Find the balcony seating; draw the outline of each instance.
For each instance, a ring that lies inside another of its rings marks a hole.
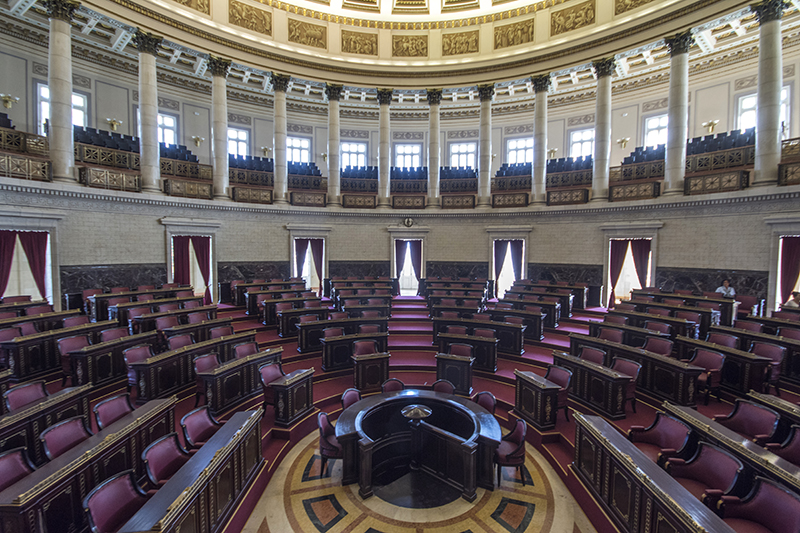
[[[12,387],[3,393],[3,400],[7,410],[12,412],[38,400],[45,398],[49,395],[46,389],[44,380],[20,384]]]
[[[532,165],[531,161],[526,163],[520,163],[512,164],[504,163],[498,170],[495,177],[531,176],[532,170]]]
[[[605,315],[603,322],[606,323],[618,324],[627,325],[628,321],[628,317],[617,315]]]
[[[555,411],[557,416],[558,409],[564,409],[565,419],[569,422],[568,411],[568,395],[572,377],[572,372],[564,367],[553,365],[549,365],[544,378],[560,386],[560,390],[557,394],[557,399]]]
[[[723,333],[709,332],[707,336],[706,341],[718,345],[736,349],[739,345],[739,338],[735,336],[728,334]]]
[[[205,393],[204,382],[198,373],[209,371],[219,366],[219,362],[215,353],[208,353],[194,358],[193,366],[196,377],[196,391],[195,395],[196,399],[194,407],[198,407],[199,403],[200,397],[205,397]]]
[[[780,396],[780,390],[778,386],[778,382],[781,375],[781,369],[783,360],[786,354],[786,348],[775,344],[759,341],[754,341],[750,348],[750,352],[756,355],[769,358],[772,362],[767,369],[766,374],[764,388],[764,392],[769,393],[770,387],[774,387],[777,396]]]
[[[627,435],[629,440],[650,459],[661,466],[668,459],[674,456],[682,455],[688,445],[691,429],[684,423],[664,413],[659,411],[653,423],[647,428],[636,425],[630,427]]]
[[[593,160],[591,155],[587,156],[552,159],[548,159],[546,165],[546,173],[565,172],[579,170],[589,170],[593,168],[592,165]]]
[[[217,339],[225,336],[229,336],[234,334],[233,326],[221,326],[210,329],[210,339]]]
[[[518,470],[523,486],[525,486],[525,477],[523,469],[525,460],[525,442],[527,427],[526,423],[522,419],[517,419],[513,430],[502,437],[501,442],[495,451],[494,457],[494,461],[497,466],[497,480],[498,488],[501,484],[501,468],[511,466]]]
[[[626,157],[622,160],[624,165],[637,163],[641,163],[661,160],[665,159],[665,144],[660,144],[660,145],[644,147],[637,147]]]
[[[238,344],[234,346],[234,353],[236,359],[241,359],[257,353],[258,353],[258,346],[256,342],[249,342]]]
[[[620,373],[630,376],[632,377],[626,387],[625,396],[625,402],[630,401],[634,413],[636,413],[636,386],[641,366],[639,363],[625,358],[615,357],[612,362],[611,368]]]
[[[194,343],[194,339],[192,334],[185,334],[171,337],[168,340],[168,344],[169,350],[173,350],[190,345]]]
[[[724,450],[705,442],[700,442],[694,456],[688,460],[675,457],[669,459],[665,467],[666,471],[687,490],[706,505],[714,509],[718,500],[731,492],[743,474],[744,466],[740,460]]]
[[[401,391],[405,389],[404,383],[400,380],[396,378],[390,378],[383,382],[381,387],[383,393]]]
[[[433,391],[448,394],[455,394],[455,388],[453,384],[449,380],[445,379],[438,379],[433,383],[432,388]]]
[[[106,399],[96,404],[93,409],[96,422],[99,430],[103,429],[134,410],[130,402],[130,395],[126,393]]]
[[[352,352],[354,356],[359,355],[365,355],[377,353],[378,349],[377,341],[370,339],[364,340],[357,340],[353,342]]]
[[[673,348],[673,342],[672,340],[659,337],[648,336],[642,348],[647,351],[659,354],[667,357],[671,356]]]
[[[670,335],[672,330],[671,325],[666,323],[647,320],[644,324],[644,328],[647,329]]]
[[[616,329],[601,327],[600,326],[598,338],[612,342],[622,343],[623,337],[623,331]]]
[[[319,443],[319,447],[322,464],[321,465],[321,471],[324,475],[328,459],[339,459],[343,458],[343,450],[335,435],[335,431],[333,425],[329,422],[328,414],[324,412],[318,413]]]
[[[207,406],[202,406],[191,411],[182,417],[180,423],[183,431],[186,447],[190,449],[196,449],[200,447],[214,435],[222,425],[209,413]]]
[[[68,317],[62,319],[62,327],[65,328],[81,325],[89,323],[89,317],[86,315],[78,315],[80,316]]]
[[[90,529],[93,533],[111,533],[117,531],[144,506],[148,499],[148,495],[136,483],[133,470],[126,470],[110,478],[91,490],[83,501],[83,506],[88,517]]]
[[[153,356],[152,348],[148,345],[139,345],[127,349],[123,351],[123,356],[126,363],[128,380],[127,387],[128,392],[130,392],[131,388],[138,385],[136,378],[136,372],[132,369],[131,364],[135,362],[143,361]]]
[[[355,403],[361,400],[361,393],[358,389],[354,388],[349,388],[343,393],[341,399],[343,411]]]
[[[26,448],[19,447],[0,453],[0,493],[4,490],[33,472],[36,468],[31,462],[28,456]]]
[[[177,433],[172,432],[156,440],[146,447],[142,453],[142,457],[147,475],[150,482],[154,487],[159,488],[165,484],[179,469],[189,461],[190,455],[179,443]]]
[[[487,391],[482,391],[473,396],[472,401],[476,403],[494,415],[496,410],[496,398],[491,392]]]
[[[713,419],[728,428],[753,441],[760,446],[764,446],[767,442],[771,442],[778,428],[779,416],[777,412],[769,408],[753,402],[740,399],[736,399],[733,409],[728,415],[715,415]]]
[[[601,350],[592,347],[582,346],[579,354],[579,358],[599,365],[604,365],[605,357],[605,352]]]
[[[719,513],[725,523],[738,532],[777,533],[800,531],[800,497],[782,486],[758,475],[753,488],[743,500],[733,496],[723,496],[719,506]]]
[[[735,328],[753,332],[760,333],[763,331],[763,324],[756,322],[749,321],[745,320],[735,320],[733,327]]]
[[[90,339],[87,335],[75,335],[77,336],[66,337],[58,340],[57,343],[63,375],[61,384],[62,388],[65,385],[66,381],[71,375],[71,362],[68,354],[71,351],[80,349],[91,344]]]
[[[51,461],[70,449],[92,436],[91,432],[87,426],[84,418],[80,416],[68,418],[60,422],[49,427],[42,432],[39,437],[48,460]]]
[[[280,362],[275,362],[263,365],[259,367],[259,371],[261,379],[263,395],[263,408],[265,413],[267,405],[275,405],[274,395],[274,391],[269,384],[285,375]]]

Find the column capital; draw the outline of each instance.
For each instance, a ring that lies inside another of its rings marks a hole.
[[[426,94],[427,100],[429,105],[440,105],[442,98],[443,90],[439,88],[434,89],[426,89]]]
[[[272,72],[272,82],[275,92],[287,92],[289,84],[291,80],[291,76]]]
[[[45,5],[49,19],[53,19],[62,20],[67,22],[71,22],[74,16],[74,12],[80,7],[80,2],[72,0],[46,0]]]
[[[392,100],[393,93],[393,89],[381,88],[377,88],[377,98],[379,105],[390,105]]]
[[[332,84],[326,83],[325,90],[325,95],[329,101],[339,101],[341,97],[343,90],[343,85]]]
[[[684,53],[688,53],[690,48],[695,42],[694,38],[689,30],[684,32],[678,33],[673,36],[665,38],[665,42],[670,51],[670,55],[673,56]]]
[[[490,101],[493,99],[495,92],[495,85],[492,83],[488,84],[480,85],[478,87],[479,97],[480,101]]]
[[[592,67],[595,73],[598,78],[612,75],[616,66],[616,60],[612,57],[597,59],[592,62]]]
[[[226,78],[232,63],[231,59],[222,58],[214,55],[210,55],[208,62],[208,68],[211,72],[213,76],[217,76],[221,77]]]
[[[788,3],[783,0],[765,0],[751,6],[751,9],[755,14],[759,24],[775,20],[780,20],[782,17],[784,9],[788,8]]]
[[[531,79],[535,92],[543,92],[549,90],[552,82],[551,76],[548,74],[542,74],[544,75],[532,76]]]
[[[147,53],[156,56],[158,47],[163,42],[163,37],[152,33],[137,29],[132,41],[140,53]]]

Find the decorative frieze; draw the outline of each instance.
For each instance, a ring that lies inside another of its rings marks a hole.
[[[442,35],[442,55],[445,56],[459,55],[479,52],[479,31],[475,31],[458,33],[446,34]]]
[[[447,139],[475,139],[479,137],[479,130],[452,130],[447,132]]]
[[[288,19],[288,41],[306,46],[327,50],[327,27],[294,19]]]
[[[581,4],[551,13],[551,36],[555,36],[587,26],[595,22],[595,0],[590,0]]]
[[[516,135],[533,134],[533,124],[523,124],[525,125],[507,126],[504,129],[504,135],[510,136],[511,135]]]
[[[516,46],[533,42],[534,38],[534,18],[529,19],[521,22],[494,27],[494,49],[497,50],[509,47]]]
[[[668,106],[668,98],[660,98],[662,99],[653,100],[642,103],[642,112],[645,113],[661,109],[666,109]]]
[[[653,1],[654,0],[615,0],[615,15],[620,15],[626,13],[626,12],[643,6]]]
[[[232,124],[248,125],[252,125],[252,119],[250,116],[233,113],[228,112],[228,122]]]
[[[428,35],[392,35],[392,57],[428,57]]]
[[[568,118],[568,126],[577,126],[587,124],[591,124],[595,122],[595,114],[591,113],[576,117],[572,117]]]
[[[176,112],[180,110],[180,102],[175,100],[159,96],[158,99],[158,105],[159,109],[167,109]],[[132,90],[132,98],[133,102],[139,102],[139,94],[138,90]]]
[[[195,10],[210,16],[210,0],[173,0],[177,3],[184,6]]]
[[[357,32],[342,30],[341,35],[341,49],[343,53],[373,56],[378,56],[378,34]]]
[[[230,0],[229,4],[228,19],[229,23],[249,30],[269,36],[272,36],[272,15],[270,12],[256,8],[245,3],[234,0]]]
[[[305,125],[289,123],[287,126],[287,132],[291,133],[295,133],[311,135],[313,134],[313,127],[309,125]]]
[[[412,132],[392,131],[392,139],[395,140],[407,141],[412,140],[417,140],[421,141],[424,140],[424,132]]]
[[[346,130],[342,129],[340,132],[340,138],[345,139],[343,138],[352,139],[369,139],[369,131],[361,130]]]

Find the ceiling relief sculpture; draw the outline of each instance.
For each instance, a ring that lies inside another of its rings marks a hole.
[[[442,56],[448,56],[459,55],[479,52],[479,31],[475,31],[458,33],[446,34],[442,35]]]
[[[341,37],[341,51],[344,53],[374,56],[378,55],[378,34],[355,32],[342,30]]]
[[[288,21],[288,41],[311,47],[327,50],[327,27],[300,21],[290,18]]]
[[[641,7],[653,1],[654,0],[615,0],[615,15],[619,15],[631,10]]]
[[[428,35],[392,35],[392,57],[428,57]]]
[[[272,36],[272,16],[269,12],[256,8],[235,0],[230,0],[229,5],[228,19],[231,24],[259,33],[269,36]]]
[[[529,43],[534,41],[534,19],[532,18],[525,21],[501,26],[494,27],[494,49],[496,50],[519,45]]]
[[[595,22],[595,0],[590,0],[581,4],[551,13],[551,30],[550,35],[555,36],[587,26]]]
[[[198,11],[207,15],[210,15],[210,0],[173,0],[177,3],[185,7]]]
[[[342,8],[344,8],[370,12],[380,12],[380,4],[379,0],[343,0]],[[323,3],[329,3],[327,0]]]

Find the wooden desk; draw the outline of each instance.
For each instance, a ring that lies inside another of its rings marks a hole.
[[[461,296],[436,296],[430,295],[427,297],[429,309],[430,308],[441,305],[441,299],[456,299],[456,305],[462,307],[470,307],[474,309],[482,309],[483,297]]]
[[[138,533],[148,531],[158,531],[166,533],[191,532],[216,533],[223,530],[229,518],[240,503],[264,462],[261,450],[261,425],[262,409],[236,413],[195,453],[121,529],[120,533]]]
[[[177,304],[179,308],[183,308],[186,302],[197,301],[202,306],[204,296],[191,296],[193,297],[171,298],[164,298],[160,300],[152,300],[145,302],[131,302],[114,305],[108,307],[108,320],[118,320],[120,327],[131,327],[128,316],[130,309],[145,307],[149,308],[151,313],[155,313],[160,305]]]
[[[379,326],[381,332],[388,332],[388,317],[379,317],[377,318],[356,318],[319,320],[315,322],[296,323],[295,325],[298,331],[298,352],[305,353],[312,351],[321,350],[323,346],[321,340],[324,334],[324,329],[334,327],[342,327],[345,335],[352,335],[357,333],[360,325],[367,324],[374,324]]]
[[[745,320],[758,322],[764,325],[764,333],[776,334],[779,328],[800,329],[800,321],[772,317],[760,316],[754,316],[750,315],[745,318]]]
[[[19,302],[4,303],[0,304],[0,312],[15,312],[19,316],[25,316],[25,310],[29,307],[49,304],[48,300],[40,299],[42,300]]]
[[[430,309],[430,317],[439,317],[442,312],[456,312],[460,318],[471,318],[472,315],[480,311],[477,307],[465,306],[451,306],[433,305]]]
[[[323,346],[322,363],[322,371],[329,371],[349,368],[352,366],[353,342],[360,340],[376,340],[378,348],[376,352],[386,352],[388,349],[388,332],[381,332],[377,333],[365,333],[322,338],[320,340]]]
[[[346,301],[354,300],[358,300],[362,306],[371,305],[367,302],[370,300],[380,300],[381,304],[379,305],[387,307],[391,312],[391,305],[393,297],[389,295],[351,295],[342,295],[333,299],[334,304],[337,309],[342,310]]]
[[[553,284],[535,282],[523,279],[516,281],[514,285],[518,285],[542,289],[547,291],[562,290],[567,289],[571,291],[574,297],[573,306],[578,309],[585,309],[587,306],[587,302],[589,289],[588,285],[584,284],[557,285]]]
[[[433,342],[436,342],[437,335],[441,333],[445,333],[447,326],[451,325],[466,326],[469,332],[473,331],[477,328],[486,328],[495,330],[499,342],[497,348],[499,352],[511,355],[519,355],[524,353],[524,334],[527,327],[523,324],[517,324],[504,322],[486,321],[462,318],[456,319],[451,319],[439,317],[433,317]]]
[[[290,303],[293,309],[303,308],[305,301],[316,301],[321,303],[321,298],[288,298],[290,299],[270,300],[266,300],[261,303],[262,308],[261,312],[262,322],[265,325],[277,325],[278,321],[276,305],[280,303]],[[318,309],[322,306],[318,307],[308,309]]]
[[[472,335],[462,335],[446,333],[438,333],[436,337],[436,341],[439,353],[444,354],[449,352],[449,345],[455,343],[470,344],[473,348],[474,368],[492,373],[496,372],[497,366],[497,353],[499,340],[495,338],[484,337],[480,337]]]
[[[557,397],[560,386],[532,372],[515,370],[515,401],[514,412],[541,432],[555,428],[558,403]]]
[[[474,357],[470,357],[444,353],[439,353],[435,355],[437,366],[437,380],[445,379],[451,382],[455,388],[455,393],[467,396],[472,395],[472,372]]]
[[[301,298],[301,294],[308,291],[304,290],[289,290],[284,289],[280,290],[249,290],[244,294],[245,300],[246,313],[249,315],[254,316],[258,315],[258,295],[268,295],[267,300],[281,300],[283,294],[293,294],[293,298]]]
[[[674,336],[680,335],[698,338],[698,324],[692,321],[666,316],[656,315],[634,311],[628,311],[612,309],[607,313],[614,316],[623,316],[628,318],[632,325],[642,328],[646,321],[656,321],[666,323],[671,325]]]
[[[626,389],[631,377],[604,366],[589,362],[560,351],[553,351],[554,364],[564,367],[572,371],[573,375],[569,392],[570,397],[599,412],[605,417],[612,419],[621,419],[626,417],[625,404]]]
[[[538,342],[544,339],[544,323],[548,313],[541,313],[516,309],[508,310],[500,310],[488,309],[484,312],[488,313],[493,321],[504,322],[504,316],[515,316],[523,319],[523,323],[526,327],[525,334],[525,338],[533,340]]]
[[[218,327],[231,326],[231,318],[218,318],[213,320],[204,321],[200,323],[192,324],[184,324],[177,326],[165,328],[161,331],[167,339],[179,335],[192,334],[195,342],[202,342],[207,340],[211,340],[211,329]]]
[[[158,318],[173,316],[178,318],[179,322],[186,321],[189,314],[205,312],[210,320],[216,319],[218,310],[217,305],[207,305],[194,308],[163,312],[149,313],[132,318],[132,324],[133,332],[143,332],[156,330],[156,322]]]
[[[341,306],[341,311],[347,312],[350,318],[356,318],[361,317],[361,313],[364,311],[378,311],[381,317],[387,317],[391,316],[391,305],[359,305]]]
[[[538,301],[534,302],[512,299],[503,299],[498,302],[503,303],[510,304],[514,310],[523,310],[523,307],[527,305],[538,306],[546,313],[543,319],[544,325],[551,328],[557,328],[561,313],[561,305],[557,302],[544,302]]]
[[[784,358],[781,369],[781,379],[800,384],[800,340],[764,333],[760,333],[736,328],[720,326],[713,326],[710,331],[730,334],[739,337],[740,341],[740,349],[749,349],[751,342],[764,342],[778,345],[786,348],[786,355]]]
[[[317,317],[317,321],[326,321],[330,310],[326,307],[319,307],[317,308],[302,308],[286,310],[277,312],[278,330],[279,336],[283,338],[294,337],[298,335],[296,326],[299,322],[300,317],[306,315],[313,315]]]
[[[298,281],[271,281],[263,283],[246,283],[238,284],[235,288],[235,299],[234,301],[236,306],[244,306],[246,303],[245,294],[251,289],[260,290],[264,290],[269,286],[281,286],[285,288],[287,293],[290,291],[292,285],[298,285],[302,283]]]
[[[354,387],[363,392],[380,392],[382,388],[382,384],[389,378],[389,362],[391,355],[387,352],[382,352],[378,353],[352,356],[354,368]]]
[[[677,335],[672,335],[649,329],[639,327],[608,322],[589,322],[589,335],[595,337],[599,336],[601,327],[606,328],[619,330],[623,332],[623,344],[634,346],[643,346],[646,341],[647,337],[654,337],[673,338]]]
[[[212,415],[216,416],[239,405],[250,398],[262,394],[261,376],[258,369],[262,365],[275,362],[280,363],[283,347],[278,347],[256,353],[241,359],[233,359],[211,370],[198,373],[197,377],[202,381],[207,404]]]
[[[123,354],[124,350],[137,345],[144,344],[152,346],[156,352],[159,342],[158,331],[151,331],[91,345],[69,352],[71,363],[71,383],[75,386],[88,384],[95,385],[104,385],[125,379],[127,375],[127,368]]]
[[[349,286],[361,284],[378,288],[389,288],[394,296],[399,295],[399,282],[398,278],[380,279],[354,279],[332,278],[325,278],[323,281],[323,295],[329,297],[334,293],[333,289],[337,288],[346,288]]]
[[[165,298],[174,297],[175,293],[179,291],[192,290],[191,286],[182,288],[168,289],[157,289],[142,291],[131,291],[119,293],[102,293],[90,296],[87,298],[89,305],[89,315],[91,321],[105,320],[108,316],[108,300],[112,298],[120,298],[124,297],[130,300],[135,298],[142,294],[152,294],[154,298]],[[136,302],[140,304],[145,302]]]
[[[686,295],[659,292],[650,292],[643,289],[635,289],[631,291],[632,296],[641,295],[649,295],[654,296],[657,302],[662,302],[664,298],[677,299],[681,299],[691,306],[696,306],[701,302],[708,302],[718,304],[720,308],[720,325],[727,326],[732,326],[738,311],[739,302],[734,298],[727,298],[721,297],[712,298],[704,296]]]
[[[570,354],[577,357],[582,346],[587,346],[599,349],[606,352],[605,366],[610,366],[614,357],[623,357],[640,363],[642,367],[637,382],[637,390],[648,393],[656,397],[669,400],[681,405],[694,406],[697,387],[697,379],[704,369],[678,360],[641,349],[597,338],[579,334],[570,333]]]
[[[571,467],[621,531],[627,533],[653,532],[660,533],[734,533],[734,530],[661,468],[648,458],[630,442],[614,427],[600,417],[575,413],[576,424],[575,457]]]
[[[572,317],[572,313],[574,297],[573,293],[565,294],[558,294],[553,292],[549,292],[536,290],[526,290],[513,287],[504,294],[504,299],[512,301],[517,300],[525,302],[525,305],[539,305],[541,298],[554,298],[559,300],[561,312],[568,317]],[[535,296],[539,298],[536,300],[525,299],[526,296]]]
[[[13,374],[9,368],[5,370],[0,370],[0,399],[2,396],[12,383],[11,381]],[[0,416],[5,415],[7,411],[4,401],[0,401]]]
[[[656,302],[649,302],[645,303],[639,302],[630,302],[635,305],[638,312],[645,313],[647,307],[654,307],[668,310],[673,317],[676,312],[682,311],[700,314],[699,333],[700,338],[705,338],[712,324],[720,324],[719,317],[719,311],[706,308],[674,305]]]
[[[88,522],[82,506],[82,499],[89,491],[110,477],[127,469],[134,469],[137,480],[146,476],[140,452],[155,440],[175,430],[174,408],[177,400],[173,398],[154,401],[128,414],[80,444],[35,471],[0,493],[0,518],[4,533],[39,533],[46,531],[52,533],[88,530]]]
[[[46,313],[38,315],[13,317],[13,318],[0,319],[0,329],[11,327],[24,323],[33,323],[39,332],[43,332],[62,328],[63,318],[78,316],[81,312],[77,309],[71,310]]]
[[[310,369],[299,369],[279,378],[279,379],[268,384],[273,388],[275,397],[275,425],[282,427],[288,427],[314,409],[313,396],[313,380],[314,368]]]

